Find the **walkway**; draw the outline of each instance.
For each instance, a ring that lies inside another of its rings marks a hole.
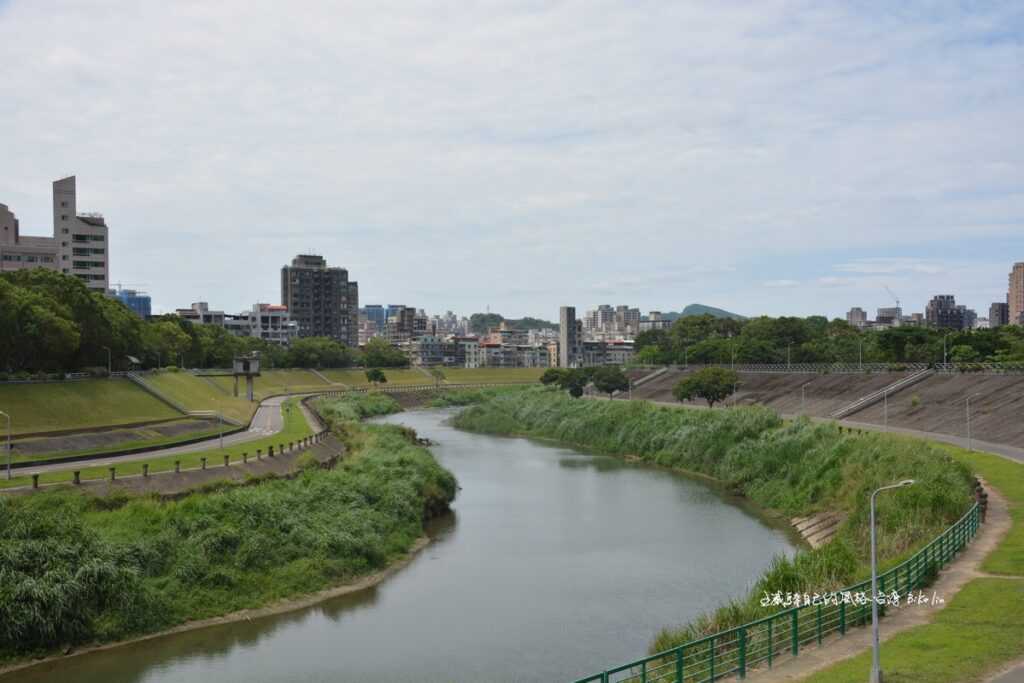
[[[87,467],[114,466],[120,463],[160,458],[171,455],[183,454],[208,450],[220,446],[220,437],[215,437],[186,445],[167,448],[153,449],[137,453],[68,462],[43,465],[21,469],[16,472],[19,477],[39,473],[74,470],[80,470]],[[274,396],[262,401],[251,421],[248,431],[223,436],[223,442],[225,446],[240,444],[274,435],[282,430],[284,425],[281,406],[291,396]],[[303,409],[304,415],[311,428],[315,431],[320,428],[310,413]]]

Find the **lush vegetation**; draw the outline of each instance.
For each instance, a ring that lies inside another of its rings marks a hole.
[[[678,318],[669,329],[644,331],[636,337],[637,361],[656,364],[685,363],[784,363],[788,361],[795,363],[871,362],[890,363],[920,362],[929,363],[943,362],[943,340],[949,362],[970,363],[984,361],[1024,363],[1024,328],[1015,326],[955,332],[918,327],[901,327],[884,330],[861,330],[840,319],[830,321],[820,316],[805,318],[787,317],[740,320],[703,315]]]
[[[630,380],[618,366],[601,366],[597,367],[575,368],[550,368],[544,371],[538,380],[545,386],[557,385],[560,389],[567,391],[570,396],[577,398],[582,396],[586,387],[590,384],[601,393],[606,393],[611,397],[614,393],[628,390],[630,386]]]
[[[681,410],[637,402],[574,401],[560,392],[538,388],[503,394],[468,408],[454,419],[455,426],[475,431],[543,437],[605,453],[636,456],[645,461],[712,477],[728,489],[787,517],[827,510],[847,515],[834,540],[820,549],[798,553],[794,559],[777,558],[749,595],[682,628],[665,630],[651,648],[657,651],[757,618],[769,611],[758,604],[764,590],[819,592],[847,585],[863,575],[868,543],[867,504],[872,489],[905,478],[915,478],[918,484],[879,499],[879,556],[892,563],[955,521],[970,506],[972,478],[968,469],[941,450],[923,442],[877,434],[843,434],[836,425],[812,423],[804,419],[786,423],[768,409],[755,407],[716,411]]]
[[[454,384],[475,383],[537,381],[545,370],[541,368],[444,368],[444,372],[446,381]]]
[[[967,682],[989,680],[993,672],[1024,655],[1024,640],[1019,635],[1024,632],[1024,478],[1021,465],[993,455],[940,445],[945,450],[976,472],[1006,497],[1013,523],[1010,532],[999,545],[983,562],[982,570],[1016,578],[976,578],[966,584],[943,610],[937,612],[930,623],[907,630],[886,641],[882,649],[882,666],[888,680],[918,681],[922,683],[945,683],[952,680]],[[808,683],[860,683],[868,678],[871,656],[869,651],[831,666],[807,678]]]
[[[724,401],[735,392],[739,382],[739,374],[730,369],[715,367],[708,367],[688,375],[679,381],[673,389],[673,396],[681,402],[690,400],[696,397],[706,400],[709,407],[713,407],[715,403]]]
[[[335,470],[307,469],[291,480],[269,479],[247,485],[225,485],[170,503],[151,498],[92,498],[75,491],[62,490],[0,501],[0,658],[24,657],[69,645],[115,640],[323,589],[380,569],[407,551],[422,532],[424,518],[446,507],[456,493],[455,479],[401,428],[386,426],[354,426],[338,414],[331,419],[348,434],[355,450]]]

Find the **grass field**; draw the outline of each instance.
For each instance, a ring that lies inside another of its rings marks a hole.
[[[254,391],[257,401],[270,396],[279,394],[323,390],[330,386],[314,373],[307,370],[266,370],[255,380]],[[220,395],[231,399],[234,388],[234,378],[229,376],[214,376],[206,378],[222,390]],[[244,380],[239,380],[239,393],[244,395]],[[203,379],[199,381],[206,383]]]
[[[34,384],[0,384],[0,410],[11,415],[12,434],[20,434],[119,425],[180,417],[179,413],[126,379],[116,378]],[[0,416],[0,433],[6,430],[6,421]]]
[[[1006,497],[1013,524],[1011,530],[1000,544],[983,562],[981,570],[1007,578],[978,578],[969,582],[930,623],[899,633],[882,645],[881,664],[886,680],[892,682],[937,683],[982,681],[1006,664],[1024,656],[1024,466],[994,455],[968,451],[953,446],[939,445],[956,459],[968,466]],[[855,657],[836,664],[805,679],[809,683],[861,683],[868,678],[872,653],[868,650]]]
[[[506,382],[537,381],[547,368],[478,368],[474,369],[464,368],[445,368],[443,371],[447,382],[452,384]]]
[[[256,449],[261,449],[265,455],[269,446],[274,446],[276,450],[280,444],[287,444],[312,434],[312,431],[298,406],[298,399],[293,398],[286,401],[284,405],[286,409],[283,430],[276,435],[242,443],[227,446],[223,449],[217,448],[144,460],[125,462],[117,464],[117,476],[141,474],[143,463],[148,463],[151,473],[170,471],[174,469],[175,461],[180,461],[182,469],[199,467],[203,456],[208,458],[208,466],[216,467],[223,465],[223,456],[228,455],[231,462],[240,461],[243,452],[247,452],[251,457],[255,456]],[[81,480],[109,478],[109,466],[89,467],[84,462],[81,472]],[[40,484],[67,482],[73,481],[72,470],[44,473],[40,475]],[[0,479],[0,488],[31,485],[31,468],[28,473],[17,476],[11,480]]]
[[[432,382],[431,378],[425,373],[415,369],[384,368],[383,371],[387,379],[387,383],[394,385],[427,384]],[[320,372],[333,381],[355,387],[364,387],[369,385],[365,375],[365,369],[359,368],[355,369],[334,369],[324,370]]]
[[[190,410],[208,410],[221,411],[226,415],[244,424],[248,422],[258,406],[256,402],[251,403],[244,398],[235,398],[230,395],[232,385],[228,385],[227,394],[216,389],[203,379],[186,372],[165,372],[145,376],[143,380]],[[232,378],[222,378],[232,382]]]

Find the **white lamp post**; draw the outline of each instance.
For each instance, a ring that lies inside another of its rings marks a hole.
[[[900,482],[879,488],[872,493],[870,500],[870,524],[871,558],[872,613],[872,636],[873,640],[872,667],[869,683],[882,683],[882,673],[880,665],[880,653],[878,619],[877,557],[875,520],[876,516],[876,495],[882,491],[909,486],[915,483],[911,478]]]
[[[966,426],[968,446],[969,451],[973,450],[971,422],[971,399],[980,396],[979,392],[971,395],[966,398]]]

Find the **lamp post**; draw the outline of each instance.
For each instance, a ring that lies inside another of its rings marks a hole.
[[[966,397],[966,426],[968,446],[969,451],[973,450],[971,422],[971,399],[981,395],[978,393],[970,395]]]
[[[882,683],[882,673],[880,665],[880,653],[878,619],[877,559],[875,517],[876,519],[876,496],[882,491],[909,486],[915,483],[911,478],[897,483],[881,487],[873,492],[870,499],[871,582],[872,590],[872,636],[873,640],[872,667],[869,683]]]
[[[787,371],[791,370],[791,352],[792,342],[787,343]]]
[[[111,349],[106,346],[101,347],[106,350],[108,359],[108,378],[110,377],[112,372],[112,368]]]
[[[863,372],[863,337],[858,337],[858,368],[860,372]]]
[[[801,406],[800,415],[806,415],[805,404],[805,392],[806,386],[812,382],[807,382],[801,386]]]
[[[11,442],[11,419],[10,415],[0,410],[0,414],[7,418],[7,439],[6,443],[7,459],[7,473],[6,477],[8,481],[12,478],[11,463],[11,455],[12,451]]]
[[[883,414],[883,418],[884,428],[887,432],[888,428],[888,400],[887,402],[888,391],[884,389],[883,394],[883,407],[884,405]]]
[[[947,345],[947,340],[951,332],[946,332],[943,338],[943,370],[944,372],[948,370],[946,366],[948,362]]]

